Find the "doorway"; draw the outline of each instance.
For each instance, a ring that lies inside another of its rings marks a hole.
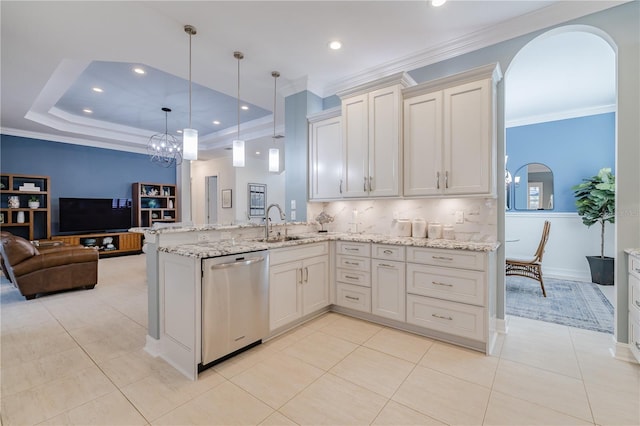
[[[218,190],[218,176],[207,176],[206,179],[207,208],[207,224],[218,224],[218,200],[217,196]]]
[[[575,212],[575,201],[571,187],[580,183],[582,179],[595,175],[603,167],[615,167],[616,133],[616,53],[610,38],[599,29],[583,26],[568,26],[554,29],[533,39],[516,54],[505,74],[505,154],[509,159],[509,165],[505,167],[504,176],[514,176],[513,181],[506,180],[507,193],[505,198],[511,200],[505,213],[505,240],[511,242],[505,245],[505,258],[531,258],[539,242],[542,223],[548,219],[552,223],[550,237],[545,252],[543,270],[545,278],[590,282],[589,268],[585,256],[595,249],[599,252],[600,236],[597,229],[587,229]],[[547,164],[553,172],[551,183],[537,179],[522,181],[520,191],[523,196],[523,207],[517,208],[517,169],[534,163]],[[615,227],[607,228],[606,252],[616,253],[614,239]],[[590,120],[597,129],[606,129],[607,135],[595,134],[587,127]],[[612,303],[615,292],[613,286],[601,290]],[[591,146],[600,148],[604,153],[591,150]],[[593,135],[593,146],[586,142]],[[509,291],[505,276],[505,295]],[[531,288],[536,289],[537,283],[532,280]]]

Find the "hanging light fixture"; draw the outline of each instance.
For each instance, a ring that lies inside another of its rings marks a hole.
[[[182,155],[180,147],[180,142],[172,135],[168,133],[168,114],[172,109],[163,106],[162,110],[165,114],[165,132],[151,136],[148,142],[148,153],[149,151],[151,161],[164,167],[168,167],[181,164],[182,160]]]
[[[197,32],[195,27],[191,25],[185,25],[184,30],[189,36],[189,127],[184,129],[183,130],[183,151],[184,159],[189,160],[197,160],[198,150],[198,131],[192,128],[191,116],[192,110],[192,87],[191,56],[192,49],[191,48],[191,40],[193,35],[196,35]]]
[[[238,121],[237,126],[237,139],[233,141],[232,146],[233,152],[232,156],[233,160],[233,167],[245,167],[245,146],[244,141],[240,139],[240,60],[244,58],[243,54],[239,51],[235,51],[234,56],[237,60],[238,77],[237,86],[237,117]]]
[[[274,92],[273,115],[273,134],[272,138],[275,145],[277,139],[285,137],[281,135],[276,135],[276,110],[277,88],[277,79],[281,74],[277,71],[273,71],[271,74],[274,79]],[[280,153],[279,148],[275,147],[269,149],[269,172],[280,173]]]

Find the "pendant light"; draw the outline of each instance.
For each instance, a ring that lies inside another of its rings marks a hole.
[[[281,74],[277,71],[273,71],[271,74],[274,79],[274,92],[273,115],[273,134],[272,138],[275,145],[277,139],[283,138],[283,135],[276,135],[276,110],[277,88],[277,79]],[[280,173],[280,153],[279,148],[275,147],[269,149],[269,172]]]
[[[168,114],[172,109],[163,106],[162,110],[165,114],[165,132],[156,134],[150,137],[147,147],[152,162],[164,167],[168,167],[181,164],[182,160],[182,155],[180,149],[180,143],[174,136],[168,133]]]
[[[244,58],[243,54],[238,51],[234,52],[234,56],[237,60],[238,77],[237,86],[237,117],[238,121],[237,126],[237,139],[233,141],[232,145],[233,153],[233,167],[245,167],[245,145],[244,141],[240,139],[240,60]]]
[[[191,25],[185,25],[184,30],[189,36],[189,127],[184,129],[183,130],[183,157],[187,160],[197,160],[198,150],[198,131],[192,128],[192,123],[191,119],[192,113],[192,87],[191,56],[192,49],[191,48],[191,42],[192,36],[196,34],[197,32],[195,27]]]

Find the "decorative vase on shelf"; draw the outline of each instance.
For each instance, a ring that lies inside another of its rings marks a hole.
[[[9,196],[8,199],[8,204],[9,208],[19,208],[20,206],[20,200],[18,196]]]
[[[29,208],[34,209],[38,209],[40,207],[40,203],[37,199],[36,201],[29,201],[28,204]]]
[[[24,211],[21,211],[17,212],[17,223],[25,223],[25,218]]]
[[[168,207],[169,209],[173,209],[174,207],[174,205],[173,200],[169,200],[168,203]]]

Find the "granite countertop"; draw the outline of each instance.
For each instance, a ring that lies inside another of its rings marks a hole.
[[[134,227],[127,230],[130,232],[137,233],[160,234],[192,232],[219,230],[224,231],[245,228],[264,228],[264,224],[254,223],[249,223],[233,225],[209,224],[205,224],[195,225],[191,224],[187,225],[179,223],[168,224],[159,228],[147,227]],[[277,223],[270,225],[273,227],[293,225],[306,225],[306,222],[287,222],[285,223]]]
[[[421,247],[444,249],[452,249],[489,252],[496,250],[501,244],[497,242],[469,242],[453,240],[404,237],[391,237],[383,235],[371,234],[329,233],[324,234],[314,233],[307,233],[303,234],[294,234],[298,239],[265,243],[257,240],[245,239],[230,239],[159,247],[158,251],[177,254],[188,257],[199,258],[215,257],[257,251],[329,241],[347,241]]]

